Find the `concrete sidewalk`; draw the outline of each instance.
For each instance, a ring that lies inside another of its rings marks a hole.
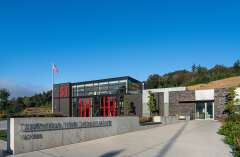
[[[178,157],[176,156],[185,157],[226,157],[231,156],[230,149],[228,146],[223,143],[221,136],[217,135],[217,131],[220,126],[220,123],[215,121],[192,121],[184,123],[185,122],[168,125],[149,129],[106,138],[96,140],[82,143],[76,144],[29,153],[17,155],[13,157],[81,157],[116,157],[123,156],[129,157],[133,156],[142,157]]]

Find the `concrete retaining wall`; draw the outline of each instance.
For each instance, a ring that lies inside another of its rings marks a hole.
[[[85,118],[69,117],[67,118],[11,118],[10,123],[10,132],[11,136],[10,141],[10,146],[13,154],[17,154],[50,148],[65,145],[77,143],[104,137],[111,136],[128,132],[136,130],[139,128],[139,117],[104,117]]]
[[[162,117],[161,118],[161,123],[164,124],[172,124],[177,122],[178,120],[179,119],[175,116],[164,116]]]

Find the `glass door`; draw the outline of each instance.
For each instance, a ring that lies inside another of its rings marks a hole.
[[[213,119],[213,102],[207,102],[206,105],[206,118],[204,119]]]
[[[196,108],[195,119],[208,119],[206,120],[214,119],[214,103],[212,102],[197,102],[196,104]]]
[[[195,114],[196,118],[197,119],[205,119],[205,103],[203,102],[197,102],[196,105],[196,116]]]

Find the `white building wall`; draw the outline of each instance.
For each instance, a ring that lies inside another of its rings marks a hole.
[[[236,88],[236,90],[235,90],[237,95],[236,96],[236,100],[239,100],[240,101],[240,88]],[[236,105],[240,105],[240,103],[239,101]]]
[[[148,116],[150,115],[150,111],[149,111],[147,103],[148,103],[149,90],[150,91],[153,93],[158,93],[163,92],[164,94],[164,116],[168,116],[169,114],[169,92],[176,91],[185,91],[186,89],[186,87],[174,87],[172,88],[163,88],[153,89],[143,90],[142,98],[143,104],[142,102],[143,108],[143,116]]]
[[[211,89],[207,90],[196,90],[195,93],[195,100],[198,101],[210,100],[214,100],[214,89]]]

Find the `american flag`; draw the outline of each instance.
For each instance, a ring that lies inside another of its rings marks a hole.
[[[58,69],[56,65],[54,63],[52,66],[52,72],[54,73],[58,73]]]

